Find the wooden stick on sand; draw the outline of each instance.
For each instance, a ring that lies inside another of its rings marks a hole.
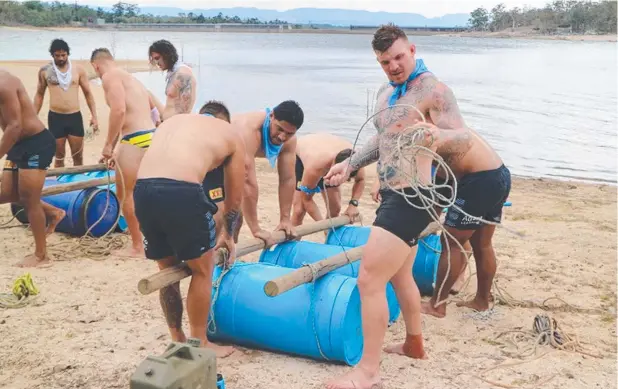
[[[304,266],[293,271],[287,274],[267,282],[264,287],[264,292],[269,296],[274,297],[303,284],[314,281],[314,275],[316,279],[332,271],[361,259],[364,246],[359,246],[314,263],[310,266]],[[423,238],[436,232],[441,228],[438,223],[434,222],[419,234],[419,239]]]
[[[88,165],[74,166],[68,167],[56,168],[47,170],[46,175],[48,177],[52,176],[56,176],[66,174],[79,174],[88,172],[99,171],[104,171],[107,169],[106,164],[100,163],[102,164]],[[2,179],[0,175],[0,181]]]
[[[175,266],[158,272],[142,279],[138,283],[138,289],[142,295],[146,295],[179,281],[191,275],[190,268],[184,263]],[[323,220],[303,225],[296,227],[297,235],[300,237],[318,232],[334,227],[342,226],[353,222],[348,215],[343,215],[335,218]],[[266,246],[261,239],[254,238],[237,244],[236,249],[236,258],[262,249]],[[221,249],[215,252],[214,259],[216,264],[220,266],[223,262],[227,251]],[[277,231],[272,234],[275,243],[281,243],[287,240],[284,231]]]
[[[75,182],[59,185],[55,185],[43,188],[41,195],[41,197],[74,191],[104,185],[115,182],[115,177],[104,178]]]

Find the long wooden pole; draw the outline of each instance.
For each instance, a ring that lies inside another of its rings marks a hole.
[[[191,272],[185,262],[160,271],[142,279],[138,283],[138,289],[142,295],[146,295],[190,276]],[[323,231],[332,227],[338,227],[355,222],[349,216],[344,215],[335,218],[323,220],[306,224],[296,227],[296,233],[300,237]],[[242,256],[265,248],[264,240],[254,238],[237,244],[236,255],[237,258]],[[226,250],[218,250],[214,256],[215,264],[220,265],[224,262],[226,255]],[[271,234],[275,243],[281,243],[287,240],[284,231],[278,231]]]
[[[66,174],[77,174],[96,171],[105,171],[107,168],[106,164],[100,163],[102,164],[86,165],[74,166],[68,167],[56,168],[47,170],[46,175],[48,177],[52,176],[56,176]],[[0,182],[2,178],[0,175]]]
[[[287,274],[267,282],[264,287],[264,292],[269,296],[274,297],[301,285],[312,281],[324,275],[329,272],[361,259],[364,246],[359,246],[314,263],[310,266],[304,266],[293,271]],[[419,235],[419,239],[423,238],[436,232],[440,229],[440,224],[433,222]]]
[[[49,196],[67,192],[105,185],[115,182],[115,177],[104,178],[82,181],[64,184],[45,187],[42,191],[41,197]]]

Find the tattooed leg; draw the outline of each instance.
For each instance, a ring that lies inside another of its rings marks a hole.
[[[175,283],[159,290],[160,303],[169,328],[170,334],[173,341],[178,342],[186,342],[186,337],[182,329],[183,304],[180,289],[180,282]],[[161,271],[177,263],[174,257],[168,257],[158,261],[157,262]]]

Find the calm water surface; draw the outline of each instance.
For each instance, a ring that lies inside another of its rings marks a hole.
[[[481,133],[499,152],[514,174],[595,181],[616,182],[617,142],[617,49],[615,43],[430,37],[413,37],[418,53],[428,67],[454,90],[466,122]],[[353,141],[367,116],[368,95],[386,80],[371,51],[371,35],[276,34],[133,32],[45,32],[0,30],[0,54],[3,59],[46,59],[50,40],[60,36],[70,43],[73,58],[87,59],[95,47],[114,48],[117,58],[146,59],[149,43],[164,37],[174,43],[185,61],[194,67],[199,85],[196,110],[208,99],[223,100],[233,113],[271,107],[286,99],[297,100],[304,109],[306,121],[300,133],[333,132]],[[164,76],[160,71],[136,74],[154,94],[164,100]],[[360,134],[359,145],[373,133],[368,129]]]

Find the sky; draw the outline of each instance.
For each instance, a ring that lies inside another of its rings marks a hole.
[[[149,6],[174,7],[187,9],[198,8],[217,8],[250,7],[283,11],[289,9],[305,7],[318,8],[330,8],[357,9],[371,11],[399,12],[416,13],[428,17],[438,17],[446,14],[461,13],[468,13],[479,7],[490,9],[500,3],[504,3],[508,9],[515,7],[522,8],[526,5],[533,7],[544,7],[550,0],[527,0],[522,1],[514,0],[393,0],[259,0],[210,0],[206,2],[202,0],[122,0],[126,2],[137,4],[141,7]],[[119,0],[77,0],[78,4],[93,6],[110,6]],[[72,4],[74,0],[63,0]]]

